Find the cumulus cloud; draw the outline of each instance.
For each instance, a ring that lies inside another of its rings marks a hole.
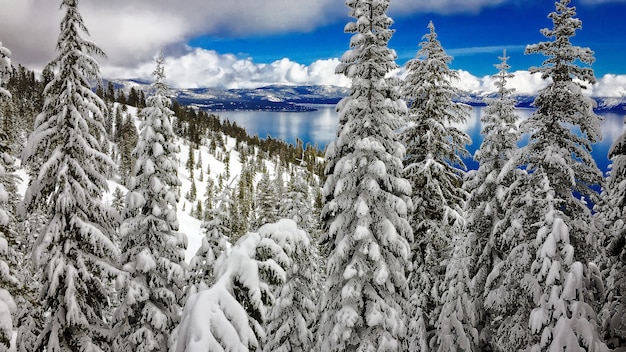
[[[150,57],[163,48],[180,48],[191,38],[201,35],[230,36],[310,30],[346,14],[342,3],[332,0],[264,0],[260,2],[252,0],[186,0],[182,1],[166,0],[81,0],[79,7],[91,35],[90,39],[99,44],[108,55],[108,64],[132,66]],[[0,30],[3,42],[14,51],[14,59],[28,65],[41,67],[53,57],[59,22],[63,14],[59,10],[58,1],[40,0],[0,0]]]
[[[150,58],[158,51],[164,48],[172,52],[180,52],[189,39],[203,35],[219,37],[230,37],[299,31],[308,31],[336,20],[346,20],[347,9],[343,1],[329,0],[162,0],[81,0],[79,6],[93,41],[99,44],[109,57],[102,64],[131,67]],[[11,48],[14,54],[14,60],[32,67],[41,67],[53,57],[58,28],[62,13],[59,9],[59,1],[41,0],[0,0],[0,33],[6,46]],[[394,16],[426,11],[443,13],[476,11],[486,6],[494,6],[509,0],[393,0],[389,12]]]
[[[167,83],[174,87],[183,88],[212,87],[235,88],[251,88],[274,84],[297,85],[325,85],[348,86],[350,82],[345,76],[334,74],[339,59],[318,60],[308,65],[304,65],[285,58],[268,64],[264,63],[256,63],[250,58],[239,58],[232,54],[220,54],[214,51],[197,48],[193,48],[185,55],[176,57],[172,56],[165,58],[165,68],[167,79]],[[151,74],[154,70],[155,64],[151,61],[130,69],[123,67],[111,67],[103,68],[103,76],[109,78],[135,78],[148,81],[152,80]]]
[[[608,74],[596,80],[595,84],[587,88],[584,93],[589,96],[617,98],[626,96],[626,75],[620,75]],[[507,87],[515,89],[515,94],[524,95],[536,95],[539,90],[547,86],[548,82],[542,79],[540,74],[531,74],[529,71],[523,70],[513,72],[514,77],[509,79]],[[477,77],[466,71],[460,69],[458,81],[453,82],[454,86],[464,91],[474,92],[479,94],[496,92],[497,88],[495,85],[496,80],[491,76]]]
[[[232,54],[221,54],[214,51],[197,48],[189,48],[185,54],[165,57],[165,68],[168,85],[179,88],[218,87],[225,88],[254,88],[273,84],[294,85],[330,85],[346,87],[350,86],[350,80],[342,75],[335,74],[335,69],[339,63],[339,58],[318,60],[308,65],[301,64],[286,58],[269,63],[257,63],[248,57],[242,58]],[[606,74],[586,90],[587,95],[598,97],[626,97],[626,75]],[[465,70],[458,70],[459,79],[453,82],[454,87],[478,94],[496,92],[495,79],[491,76],[478,77]],[[153,59],[132,68],[120,66],[103,68],[103,77],[110,79],[136,78],[150,83],[155,66]],[[532,74],[527,70],[513,71],[514,77],[508,80],[508,87],[516,89],[516,94],[525,95],[534,95],[548,84],[537,74]],[[406,76],[406,68],[400,67],[389,74],[402,79]]]
[[[620,97],[626,97],[626,75],[621,75],[607,74],[598,80],[596,84],[589,89],[592,96],[605,97],[615,98]]]

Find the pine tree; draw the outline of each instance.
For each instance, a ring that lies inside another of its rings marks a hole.
[[[163,59],[159,56],[154,74],[155,80],[152,87],[154,94],[147,99],[147,107],[141,110],[141,130],[138,143],[133,153],[137,161],[133,176],[129,182],[129,192],[126,198],[125,219],[121,227],[123,268],[129,273],[121,290],[122,304],[116,311],[114,318],[117,337],[115,347],[116,351],[166,351],[171,332],[180,320],[183,296],[183,288],[186,278],[186,266],[184,262],[186,237],[178,231],[178,222],[176,214],[177,195],[175,189],[181,184],[177,174],[178,164],[176,157],[178,150],[172,128],[173,111],[168,108],[171,104],[164,81]]]
[[[530,118],[521,124],[520,131],[529,134],[528,144],[521,148],[506,166],[504,171],[524,168],[528,175],[524,180],[513,185],[506,207],[505,221],[512,225],[506,227],[501,240],[505,244],[504,261],[495,268],[491,276],[498,279],[490,290],[500,298],[515,297],[515,319],[504,321],[498,330],[505,345],[502,350],[530,349],[535,350],[568,350],[607,351],[607,347],[600,339],[596,314],[593,304],[601,287],[596,287],[598,272],[592,261],[596,258],[598,249],[598,235],[602,229],[597,227],[585,199],[598,204],[599,198],[592,185],[603,185],[603,176],[590,155],[591,144],[600,138],[600,119],[593,111],[595,102],[581,93],[584,85],[595,83],[593,69],[578,64],[590,65],[594,60],[591,49],[572,45],[570,39],[583,24],[575,16],[576,8],[568,7],[570,0],[562,0],[556,3],[556,11],[549,15],[553,23],[553,29],[542,29],[541,34],[554,40],[527,46],[526,53],[541,53],[547,57],[542,66],[530,68],[530,72],[537,73],[550,82],[539,93],[534,103],[537,109]],[[504,305],[505,311],[511,306]]]
[[[217,264],[215,283],[207,290],[201,291],[189,297],[185,306],[181,321],[174,333],[176,343],[173,347],[172,352],[197,351],[230,351],[237,352],[260,351],[266,338],[264,326],[268,311],[274,301],[271,287],[285,282],[285,269],[291,264],[281,245],[267,235],[259,233],[247,233],[231,248],[221,256]]]
[[[125,193],[118,187],[116,187],[113,193],[113,196],[112,205],[117,211],[121,213],[124,209],[124,205]]]
[[[202,225],[202,232],[204,236],[201,247],[199,248],[189,264],[190,282],[189,288],[187,296],[207,289],[215,283],[215,268],[217,260],[220,256],[230,245],[231,232],[227,210],[232,202],[230,199],[230,190],[227,186],[217,198],[215,207],[207,209],[207,219]]]
[[[207,221],[208,219],[208,212],[214,207],[215,201],[215,195],[216,187],[215,182],[213,178],[209,176],[206,182],[203,206],[204,211],[203,213],[202,220]]]
[[[625,351],[626,341],[626,278],[624,274],[626,270],[626,141],[626,131],[613,142],[608,155],[612,162],[606,190],[603,194],[605,201],[602,216],[609,228],[608,263],[607,294],[607,301],[603,310],[603,325],[604,337],[609,347],[616,351]]]
[[[435,335],[431,344],[438,352],[476,351],[478,345],[477,312],[473,298],[474,288],[470,278],[470,269],[474,263],[469,253],[473,248],[468,246],[464,232],[460,232],[453,240],[454,248],[452,256],[447,264],[445,276],[442,286],[441,309],[437,319]]]
[[[19,284],[14,272],[16,268],[12,265],[16,255],[12,242],[13,234],[10,225],[14,218],[10,203],[10,191],[15,189],[15,177],[11,171],[14,159],[11,155],[6,134],[0,130],[0,351],[5,351],[9,349],[14,325],[12,317],[16,313],[17,307],[11,291],[15,291]],[[11,68],[10,59],[11,52],[0,43],[0,102],[11,99],[11,95],[4,87],[8,73]],[[0,120],[7,118],[0,112]]]
[[[468,264],[474,287],[473,297],[479,320],[476,326],[481,332],[479,350],[485,350],[490,343],[495,343],[502,335],[492,330],[491,324],[498,324],[500,314],[496,311],[492,317],[484,303],[484,296],[488,276],[497,264],[501,262],[503,249],[499,238],[501,231],[497,225],[503,220],[506,210],[504,206],[510,185],[522,176],[518,168],[507,174],[505,178],[500,178],[500,174],[506,164],[518,149],[516,144],[519,137],[517,125],[518,117],[515,112],[514,90],[507,87],[507,82],[514,76],[509,72],[508,57],[505,51],[500,58],[500,64],[495,65],[499,72],[493,76],[498,90],[495,97],[486,98],[487,104],[481,117],[483,140],[479,149],[473,158],[480,163],[478,169],[467,174],[464,187],[470,194],[466,206],[468,235],[462,245],[470,250]]]
[[[299,226],[307,231],[310,231],[315,228],[316,222],[313,215],[312,203],[310,199],[310,188],[303,170],[298,168],[295,173],[290,179],[288,183],[286,196],[282,200],[280,204],[280,211],[281,217],[294,220]]]
[[[268,173],[264,172],[257,184],[257,191],[255,197],[255,219],[254,226],[258,228],[265,224],[274,222],[278,220],[278,203],[279,201],[276,197],[276,193],[274,185]]]
[[[328,146],[326,153],[328,164],[326,171],[327,178],[324,188],[325,204],[323,214],[328,231],[321,239],[330,255],[328,260],[325,293],[321,306],[321,316],[319,326],[319,349],[325,351],[401,351],[405,349],[406,329],[404,308],[408,294],[408,284],[405,274],[409,268],[409,245],[412,235],[407,216],[411,186],[402,176],[402,162],[405,150],[394,131],[402,124],[400,115],[406,113],[406,104],[399,98],[391,79],[385,77],[395,67],[395,53],[386,46],[392,34],[390,27],[393,21],[386,14],[389,4],[388,0],[347,0],[351,15],[356,21],[347,23],[345,31],[353,34],[348,51],[343,56],[335,72],[345,75],[352,80],[350,95],[338,103],[339,121],[337,139]]]
[[[91,82],[99,80],[99,67],[92,55],[104,55],[94,43],[83,38],[80,32],[88,33],[78,10],[78,0],[63,0],[60,7],[65,10],[57,45],[58,56],[51,63],[57,72],[44,91],[45,100],[42,112],[37,117],[23,154],[23,161],[30,171],[31,180],[25,195],[23,215],[42,206],[47,219],[37,238],[32,254],[36,265],[43,273],[40,299],[44,312],[45,324],[34,345],[26,348],[31,351],[98,351],[108,349],[109,329],[105,317],[110,308],[107,293],[107,280],[117,273],[114,268],[119,253],[112,241],[113,225],[117,216],[116,212],[102,202],[102,192],[108,188],[105,176],[107,168],[112,167],[112,162],[102,150],[100,142],[93,134],[105,135],[103,124],[105,104],[91,89]]]
[[[464,216],[463,206],[467,193],[461,188],[464,164],[461,157],[468,155],[465,145],[471,142],[469,137],[452,124],[465,122],[469,114],[468,106],[452,101],[458,94],[458,90],[452,86],[452,81],[458,79],[458,73],[447,67],[452,58],[446,54],[437,37],[434,26],[431,21],[428,26],[430,32],[425,35],[415,58],[405,64],[408,72],[403,85],[403,94],[409,102],[409,125],[402,134],[402,139],[407,148],[406,153],[404,175],[413,186],[412,201],[414,206],[410,218],[415,240],[411,248],[413,267],[409,280],[411,286],[409,336],[411,336],[410,350],[425,350],[435,328],[434,323],[439,314],[437,309],[441,286],[445,273],[444,260],[448,258],[452,247],[450,234],[459,232],[463,226]]]
[[[138,141],[138,133],[132,115],[126,113],[120,128],[119,151],[120,159],[119,174],[124,184],[126,184],[128,178],[132,175],[136,160],[135,156],[132,152]]]
[[[268,315],[266,332],[267,339],[262,351],[271,352],[309,351],[314,347],[313,328],[316,318],[316,305],[314,300],[319,293],[317,289],[319,281],[317,270],[318,254],[308,233],[300,228],[293,220],[283,219],[274,224],[262,227],[258,230],[261,235],[272,239],[283,248],[289,259],[289,265],[285,268],[286,274],[286,281],[275,290],[275,301]]]
[[[193,175],[195,166],[195,159],[193,149],[193,145],[190,143],[189,147],[188,152],[187,160],[185,165],[187,170],[190,174],[191,175]]]

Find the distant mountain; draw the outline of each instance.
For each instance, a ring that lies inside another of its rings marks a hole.
[[[593,97],[597,104],[596,111],[609,111],[622,112],[626,113],[626,97],[611,98]],[[464,92],[458,99],[458,101],[474,106],[486,106],[486,98],[495,97],[495,93],[491,93],[487,94],[483,93],[478,93]],[[517,103],[516,106],[520,108],[528,108],[532,107],[536,96],[526,95],[517,95],[515,98]]]
[[[242,89],[208,88],[171,89],[172,97],[176,98],[182,105],[192,105],[205,110],[215,111],[255,110],[297,112],[317,110],[314,105],[319,104],[335,104],[349,94],[349,88],[330,86],[303,86],[272,85],[256,88]],[[626,97],[618,98],[595,98],[598,111],[607,111],[626,112]],[[464,92],[457,100],[473,106],[486,106],[485,99],[495,95],[482,92]],[[121,88],[127,91],[132,87],[149,92],[150,83],[138,80],[113,80],[116,90]],[[531,107],[535,97],[521,95],[516,97],[519,107]]]

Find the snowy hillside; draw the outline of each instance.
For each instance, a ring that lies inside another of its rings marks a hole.
[[[186,253],[187,263],[195,255],[197,250],[201,245],[203,236],[201,230],[202,220],[192,215],[196,204],[184,196],[192,187],[192,178],[190,173],[185,167],[188,161],[190,145],[187,140],[178,137],[177,142],[179,150],[178,156],[179,164],[178,176],[182,182],[177,214],[180,227],[178,231],[186,236],[188,243]],[[196,188],[198,199],[202,199],[207,190],[209,177],[213,180],[214,184],[218,183],[219,174],[225,174],[226,166],[224,160],[217,159],[215,153],[211,153],[207,145],[201,145],[194,151],[196,172],[193,178]],[[236,150],[236,139],[222,134],[221,138],[225,139],[225,150],[218,150],[222,155],[229,154],[229,170],[230,178],[224,181],[225,185],[236,183],[242,171],[242,165],[240,157],[240,152]],[[128,190],[117,176],[108,181],[109,188],[103,199],[109,204],[114,204],[114,194],[116,189],[121,190],[125,195]],[[16,172],[22,181],[18,186],[19,194],[23,195],[28,184],[28,176],[25,170],[20,168]],[[126,106],[128,114],[134,118],[136,127],[140,127],[137,117],[137,108],[130,106]],[[275,163],[268,160],[263,161],[270,174],[274,175]],[[201,181],[199,169],[205,170]],[[255,183],[259,181],[262,175],[256,175]],[[210,170],[211,174],[206,174],[206,170]],[[201,166],[197,161],[201,160]]]

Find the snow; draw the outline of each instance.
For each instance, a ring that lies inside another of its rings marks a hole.
[[[302,234],[302,230],[298,229],[293,220],[282,220],[277,223],[265,225],[256,233],[247,233],[235,245],[224,252],[217,262],[217,280],[211,288],[192,295],[185,306],[180,324],[174,333],[177,342],[174,351],[178,352],[229,351],[248,351],[249,347],[256,348],[265,336],[262,326],[267,314],[268,305],[274,300],[269,290],[269,283],[264,281],[264,275],[260,275],[261,268],[273,278],[285,283],[285,270],[290,263],[280,245],[289,242],[289,236]],[[256,321],[249,310],[253,310],[259,314],[260,321]],[[237,299],[235,289],[245,293]],[[261,252],[270,258],[257,258]]]

